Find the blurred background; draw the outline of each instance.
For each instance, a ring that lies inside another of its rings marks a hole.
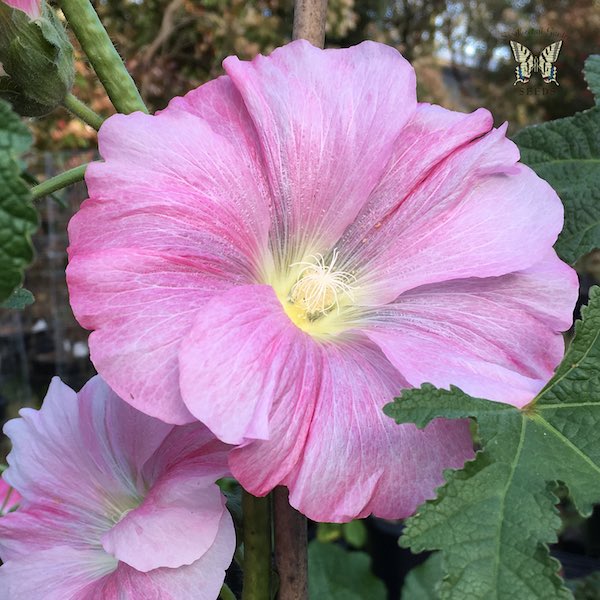
[[[450,109],[469,112],[483,105],[492,111],[497,125],[508,120],[510,136],[526,125],[571,115],[594,105],[581,73],[586,56],[600,52],[600,0],[507,1],[503,0],[329,0],[326,44],[330,47],[344,47],[369,39],[391,44],[413,63],[417,73],[419,101],[438,103]],[[105,0],[94,4],[151,110],[164,108],[171,97],[183,94],[222,73],[221,61],[231,53],[248,60],[258,53],[267,53],[291,39],[292,0]],[[87,333],[77,325],[70,310],[65,282],[67,222],[85,196],[85,187],[81,184],[38,203],[42,225],[34,240],[38,255],[24,285],[35,294],[36,303],[22,312],[0,310],[0,423],[14,416],[22,406],[38,406],[52,376],[58,375],[77,390],[94,372],[88,357]],[[61,109],[44,119],[30,123],[36,140],[30,160],[30,171],[41,179],[95,158],[96,132]],[[371,519],[352,530],[322,526],[312,534],[324,539],[370,550],[376,572],[386,580],[391,598],[397,599],[404,574],[416,560],[396,546],[401,525]],[[566,525],[556,549],[570,578],[600,569],[600,539],[597,515],[584,523],[565,501],[561,507]],[[537,54],[545,46],[559,40],[563,42],[557,64],[559,86],[544,84],[536,73],[527,85],[514,85],[515,62],[510,51],[509,40],[519,41]],[[112,113],[111,105],[80,52],[74,93],[106,117]],[[582,280],[582,303],[590,285],[600,281],[600,254],[587,256],[578,267]],[[7,440],[0,437],[0,462],[4,462],[8,447]]]

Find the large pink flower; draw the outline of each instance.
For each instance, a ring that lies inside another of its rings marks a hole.
[[[184,598],[216,599],[235,548],[235,533],[216,480],[227,473],[226,446],[213,438],[203,425],[172,426],[138,412],[116,396],[99,377],[94,378],[77,394],[55,377],[40,411],[22,409],[21,418],[10,421],[4,428],[14,444],[4,478],[24,496],[20,509],[0,518],[0,557],[5,564],[0,569],[0,588],[3,598],[23,600],[94,600],[136,600],[141,599],[180,600]]]
[[[176,99],[158,116],[137,114],[110,117],[98,135],[103,162],[90,165],[86,176],[90,197],[71,222],[68,278],[73,309],[80,323],[90,330],[91,357],[98,370],[129,403],[172,424],[201,420],[222,440],[238,445],[229,458],[233,473],[250,492],[261,496],[280,483],[289,487],[291,503],[314,520],[339,521],[372,513],[387,518],[407,516],[441,483],[443,468],[460,466],[472,453],[467,423],[438,420],[421,432],[411,425],[397,426],[380,409],[404,388],[428,381],[442,387],[454,382],[468,392],[521,405],[547,381],[564,350],[560,331],[569,327],[577,287],[575,274],[551,250],[563,222],[562,205],[551,187],[518,161],[518,151],[484,109],[465,115],[417,101],[412,67],[392,48],[369,41],[348,49],[323,51],[299,40],[248,63],[231,56],[224,61],[226,75]]]

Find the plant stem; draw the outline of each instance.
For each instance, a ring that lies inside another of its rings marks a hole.
[[[306,600],[308,596],[307,526],[306,518],[289,505],[288,490],[284,487],[277,487],[273,493],[274,536],[275,544],[275,562],[279,577],[279,598],[287,600]]]
[[[305,39],[315,46],[320,48],[324,48],[327,9],[327,0],[295,0],[293,30],[292,39]]]
[[[70,92],[65,98],[63,102],[64,106],[77,117],[96,130],[99,130],[104,120],[104,119],[72,94]]]
[[[236,596],[235,595],[231,590],[228,585],[224,583],[222,587],[220,592],[219,597],[222,600],[236,600]]]
[[[59,5],[88,59],[106,90],[109,97],[118,112],[128,114],[135,111],[148,112],[135,84],[109,37],[97,14],[89,0],[59,0]]]
[[[242,506],[244,522],[244,578],[242,600],[269,600],[271,596],[270,586],[271,572],[271,522],[270,497],[257,498],[244,491],[242,498]]]
[[[84,180],[85,171],[89,163],[71,169],[47,180],[31,188],[32,198],[35,200],[42,197],[80,181]]]

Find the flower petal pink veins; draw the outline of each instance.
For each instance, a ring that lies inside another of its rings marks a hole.
[[[569,327],[577,293],[577,276],[551,249],[563,224],[563,208],[554,190],[519,160],[518,150],[484,108],[467,115],[417,101],[415,71],[395,49],[369,41],[348,49],[320,50],[301,40],[245,63],[232,56],[224,60],[225,75],[175,99],[159,115],[117,115],[107,120],[98,134],[102,161],[90,165],[85,176],[90,196],[70,223],[68,280],[73,311],[81,324],[90,330],[91,357],[98,371],[124,400],[148,414],[176,425],[200,420],[222,441],[236,445],[228,460],[233,474],[251,494],[264,495],[279,484],[289,487],[291,504],[316,521],[343,521],[372,514],[387,518],[405,518],[443,482],[443,469],[461,466],[473,453],[467,422],[436,420],[423,430],[397,425],[383,415],[382,407],[405,388],[428,382],[520,406],[529,401],[551,375],[564,350],[561,332]]]
[[[78,395],[55,377],[40,411],[24,408],[19,417],[8,422],[4,429],[13,444],[4,478],[23,498],[22,506],[0,518],[0,589],[10,598],[37,600],[42,592],[44,599],[93,598],[133,600],[144,598],[213,600],[217,597],[235,549],[235,531],[216,480],[227,474],[227,446],[215,439],[203,425],[172,426],[137,411],[116,396],[99,377],[92,378]]]

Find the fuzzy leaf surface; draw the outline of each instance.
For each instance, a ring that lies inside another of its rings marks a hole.
[[[442,550],[445,575],[440,590],[441,600],[529,600],[536,599],[553,600],[573,597],[557,573],[560,564],[549,556],[547,544],[556,541],[560,520],[556,507],[557,499],[553,491],[559,481],[566,485],[579,512],[585,516],[591,513],[592,505],[600,501],[600,288],[592,288],[589,305],[583,312],[583,320],[576,324],[576,335],[554,376],[528,406],[521,410],[509,405],[469,396],[457,388],[443,391],[425,383],[420,389],[407,390],[383,411],[400,423],[414,423],[421,428],[436,417],[476,419],[483,449],[461,470],[451,472],[435,500],[426,502],[408,522],[401,544],[415,551]]]

